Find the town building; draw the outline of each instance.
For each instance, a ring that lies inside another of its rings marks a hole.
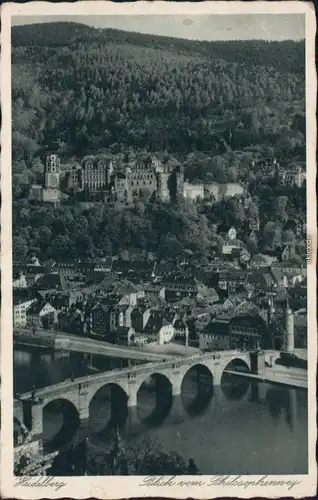
[[[131,324],[133,328],[134,328],[136,332],[143,332],[149,319],[151,314],[151,308],[150,308],[146,306],[140,306],[134,308],[131,314]]]
[[[48,303],[43,303],[40,301],[34,301],[28,308],[26,312],[26,326],[30,328],[36,328],[38,327],[43,328],[47,328],[51,327],[57,323],[58,314],[56,309],[52,305]]]
[[[169,276],[161,279],[161,284],[165,286],[165,297],[168,302],[180,301],[183,297],[191,297],[195,298],[198,292],[198,287],[197,280],[193,277]]]
[[[13,289],[22,289],[27,288],[27,281],[26,276],[23,271],[19,270],[19,271],[15,273],[14,271],[13,275],[13,279],[12,283]]]
[[[175,332],[173,325],[165,318],[161,311],[152,311],[149,319],[145,327],[144,332],[152,342],[159,343],[157,344],[161,345],[168,343],[173,339]]]
[[[35,299],[23,300],[22,300],[14,295],[13,298],[13,326],[16,327],[26,327],[27,323],[27,311],[35,301]]]
[[[91,313],[92,317],[92,332],[90,333],[97,335],[106,337],[111,332],[110,323],[110,308],[107,304],[97,303],[92,309]]]
[[[265,321],[258,314],[236,314],[235,309],[232,309],[215,317],[205,328],[199,335],[199,345],[201,350],[216,349],[214,350],[232,349],[251,350],[266,346],[267,341],[267,329]]]
[[[281,169],[283,168],[278,169],[278,177],[280,184],[287,186],[292,186],[297,187],[299,188],[303,186],[306,180],[306,171],[304,170],[299,166],[296,168],[287,170]]]

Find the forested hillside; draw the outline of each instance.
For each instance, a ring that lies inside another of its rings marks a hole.
[[[260,157],[269,159],[269,168],[274,157],[288,166],[305,161],[305,111],[304,42],[199,42],[108,30],[99,30],[75,23],[55,23],[15,27],[12,32],[13,156],[13,247],[14,259],[23,262],[28,253],[33,252],[43,258],[85,258],[119,252],[131,247],[153,252],[162,257],[177,255],[186,250],[208,254],[212,246],[221,239],[217,232],[234,225],[251,253],[279,249],[285,241],[295,241],[295,222],[300,226],[305,222],[305,188],[279,189],[277,185],[268,183],[265,172],[258,161]],[[107,204],[84,208],[74,205],[57,207],[31,205],[27,197],[28,185],[43,178],[42,156],[47,150],[62,155],[62,161],[103,151],[111,154],[119,162],[128,153],[145,151],[174,156],[184,164],[186,178],[191,181],[243,182],[253,196],[253,202],[246,210],[234,200],[218,202],[211,208],[197,207],[186,200],[177,206],[146,203],[141,200],[123,211]],[[260,217],[260,233],[251,240],[247,223],[251,211]],[[296,262],[305,251],[305,241],[298,241]]]
[[[304,44],[293,42],[198,42],[122,32],[114,30],[100,30],[73,23],[55,23],[51,24],[15,27],[12,34],[13,50],[13,159],[32,156],[39,148],[45,147],[79,155],[111,146],[145,148],[151,151],[164,150],[175,153],[188,153],[194,150],[209,151],[213,153],[223,152],[226,146],[236,150],[252,144],[271,144],[285,140],[281,148],[293,149],[303,145],[304,85],[303,73],[304,63]]]

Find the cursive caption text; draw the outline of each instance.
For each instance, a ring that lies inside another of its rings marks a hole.
[[[175,476],[168,477],[164,476],[148,476],[144,478],[140,486],[152,487],[153,486],[162,487],[166,486],[187,487],[219,486],[224,487],[240,487],[245,489],[256,486],[263,487],[285,487],[290,491],[296,486],[302,483],[302,481],[289,479],[283,480],[276,480],[270,479],[266,474],[259,479],[255,480],[247,480],[243,475],[233,476],[226,475],[228,476],[213,476],[208,479],[210,480],[196,479],[194,480],[180,479]]]
[[[14,487],[49,487],[55,489],[55,491],[57,491],[67,485],[67,483],[61,481],[57,481],[54,477],[46,476],[47,477],[34,478],[30,476],[25,476],[17,478],[16,479],[16,483],[15,481]]]

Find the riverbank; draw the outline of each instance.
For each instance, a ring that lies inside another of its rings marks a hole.
[[[243,377],[276,384],[285,385],[291,387],[299,388],[304,389],[308,389],[308,374],[307,370],[288,366],[274,365],[276,366],[266,368],[265,371],[259,374],[253,374],[253,373],[230,370],[226,370],[226,373],[233,375],[237,375]]]
[[[264,374],[264,380],[268,382],[286,385],[293,387],[308,389],[308,371],[304,369],[288,366],[275,365],[272,367],[268,367]]]
[[[33,332],[30,330],[24,330],[15,330],[13,333],[13,343],[14,347],[23,347],[47,349],[54,351],[56,346],[55,347],[56,339],[56,333],[54,332],[42,330],[39,332]]]
[[[119,345],[95,339],[91,337],[83,337],[62,332],[39,329],[34,332],[30,329],[14,328],[13,339],[14,346],[29,346],[37,348],[41,347],[64,351],[83,353],[94,355],[124,359],[132,359],[146,362],[155,361],[162,361],[167,358],[172,358],[175,356],[164,353],[148,351],[142,348],[132,347],[124,345]]]

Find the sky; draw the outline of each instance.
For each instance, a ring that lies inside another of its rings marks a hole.
[[[305,38],[305,15],[301,14],[237,14],[229,15],[217,14],[208,16],[207,14],[192,16],[166,15],[128,15],[95,15],[87,16],[81,15],[65,16],[17,16],[12,18],[12,25],[18,25],[51,22],[59,22],[63,21],[83,23],[98,28],[110,28],[156,35],[160,35],[172,37],[211,41],[216,40],[248,40],[252,39],[275,40],[299,40]]]

